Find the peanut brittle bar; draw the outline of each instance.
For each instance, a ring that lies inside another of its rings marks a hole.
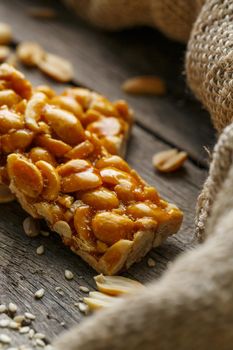
[[[182,212],[174,205],[168,203],[160,197],[156,190],[148,185],[120,156],[112,153],[117,153],[121,147],[111,149],[112,145],[119,145],[119,141],[106,144],[106,138],[112,136],[121,141],[129,130],[132,119],[127,105],[121,101],[114,104],[97,94],[78,88],[68,89],[61,95],[57,96],[47,87],[39,87],[33,90],[30,84],[21,73],[6,65],[1,65],[0,70],[0,146],[1,154],[0,183],[7,185],[16,196],[22,207],[35,218],[44,218],[51,229],[59,234],[66,245],[85,260],[96,270],[105,274],[112,275],[130,267],[134,262],[138,261],[153,247],[158,245],[169,236],[177,232],[182,222]],[[116,127],[117,123],[125,126],[120,129]],[[113,120],[109,124],[105,121]]]

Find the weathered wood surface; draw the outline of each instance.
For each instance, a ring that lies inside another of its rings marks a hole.
[[[32,1],[2,0],[0,4],[0,21],[11,23],[14,29],[16,41],[34,39],[51,51],[69,58],[75,66],[75,83],[95,89],[105,94],[111,99],[126,97],[137,113],[137,124],[133,129],[133,133],[129,144],[127,160],[150,184],[156,186],[164,197],[176,203],[184,212],[184,222],[179,234],[170,238],[160,247],[148,254],[156,260],[156,268],[147,267],[147,258],[130,269],[127,275],[137,279],[145,283],[159,277],[166,267],[180,252],[193,246],[194,220],[194,211],[196,199],[206,175],[206,164],[202,146],[210,146],[214,140],[214,132],[206,115],[201,108],[186,92],[181,74],[184,48],[163,38],[157,33],[151,30],[134,30],[123,33],[109,33],[97,32],[75,19],[64,10],[64,16],[60,15],[59,19],[42,22],[28,17],[25,10],[26,6],[32,5]],[[93,277],[96,273],[80,259],[63,246],[57,236],[29,238],[23,233],[22,222],[26,215],[15,202],[5,205],[0,205],[0,303],[12,301],[17,304],[21,312],[28,310],[36,314],[37,318],[33,326],[36,330],[46,333],[49,341],[63,330],[80,321],[83,316],[74,304],[84,294],[77,289],[81,284],[94,289]],[[125,77],[154,72],[165,78],[169,86],[169,94],[164,98],[137,98],[126,96],[120,91],[120,86]],[[191,154],[191,161],[187,162],[184,168],[174,174],[160,175],[153,170],[150,157],[157,151],[166,149],[169,145],[177,145]],[[49,81],[37,71],[23,69],[34,85]],[[11,336],[15,344],[28,344],[28,338],[11,331]],[[47,292],[42,300],[36,301],[33,296],[34,292],[42,286]],[[74,281],[65,281],[64,271],[68,267],[75,275]],[[41,244],[45,244],[45,254],[41,256],[36,255],[36,248]],[[60,296],[55,290],[56,285],[64,289],[64,296]],[[59,92],[64,85],[51,83]],[[41,4],[41,1],[34,1],[33,4]]]

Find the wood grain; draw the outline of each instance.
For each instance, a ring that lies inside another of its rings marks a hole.
[[[168,82],[169,94],[163,98],[141,98],[127,97],[137,114],[137,126],[134,127],[128,150],[127,160],[151,185],[155,186],[166,199],[177,204],[184,212],[184,222],[178,235],[170,238],[160,247],[150,252],[149,256],[154,258],[156,262],[155,268],[148,268],[146,259],[132,267],[126,275],[146,283],[158,278],[175,257],[183,251],[192,248],[195,244],[193,240],[195,202],[207,173],[202,166],[206,165],[202,150],[203,145],[211,145],[214,140],[214,133],[207,116],[185,90],[184,79],[180,76],[184,47],[168,41],[155,31],[147,29],[127,31],[123,33],[106,33],[95,31],[74,18],[63,9],[59,19],[51,21],[37,21],[26,14],[26,8],[33,3],[28,0],[21,1],[17,0],[8,1],[2,0],[0,4],[0,20],[13,24],[16,41],[28,39],[35,40],[44,45],[47,49],[69,58],[75,65],[75,78],[73,84],[81,84],[104,93],[111,99],[126,97],[121,91],[120,86],[125,78],[139,74],[157,74]],[[16,302],[20,314],[28,310],[38,316],[32,324],[36,331],[45,332],[48,341],[82,319],[82,315],[74,303],[85,295],[79,291],[80,284],[94,289],[93,277],[96,273],[79,258],[63,246],[58,236],[52,233],[50,237],[40,236],[34,239],[29,238],[23,233],[22,222],[26,215],[17,203],[0,205],[0,303]],[[176,145],[190,153],[192,161],[187,161],[184,167],[174,174],[161,175],[154,171],[151,162],[152,155],[156,152],[167,148]],[[56,84],[36,70],[21,68],[34,85],[48,83],[59,92],[64,88],[63,84]],[[28,337],[11,331],[10,335],[13,340],[13,345],[29,344]],[[45,296],[39,301],[34,299],[34,292],[41,287],[45,288]],[[68,282],[64,276],[64,269],[70,269],[75,275],[74,280]],[[45,247],[45,254],[41,256],[36,255],[36,248],[42,243]],[[59,295],[55,289],[58,285],[64,292],[64,296]],[[36,0],[33,4],[44,3]],[[197,166],[198,161],[202,167]]]

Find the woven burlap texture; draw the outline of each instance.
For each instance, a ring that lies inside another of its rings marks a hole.
[[[186,58],[186,69],[188,84],[199,99],[210,113],[216,129],[220,132],[224,129],[214,149],[210,172],[198,201],[197,209],[196,230],[200,239],[205,240],[203,244],[179,257],[160,280],[149,285],[145,292],[134,296],[108,310],[99,313],[63,335],[56,340],[55,345],[58,350],[108,350],[118,350],[122,349],[133,350],[171,350],[176,349],[187,350],[231,350],[233,342],[233,234],[233,126],[232,122],[233,100],[233,0],[80,0],[64,0],[75,8],[79,16],[98,26],[108,29],[119,29],[135,25],[147,25],[156,27],[169,37],[184,42],[189,39]]]
[[[209,192],[209,203],[213,202],[212,215],[206,217],[205,223],[207,240],[193,250],[184,254],[175,261],[160,280],[156,281],[147,287],[146,291],[129,298],[105,311],[100,312],[86,320],[79,326],[75,327],[57,339],[54,345],[57,350],[124,350],[172,350],[176,349],[183,350],[231,350],[233,342],[233,253],[233,167],[229,160],[233,155],[233,123],[223,133],[215,147],[213,165],[217,169],[211,171],[206,187],[208,193],[208,187],[216,186],[214,191]],[[208,214],[208,204],[202,207]],[[222,165],[225,170],[222,174]]]

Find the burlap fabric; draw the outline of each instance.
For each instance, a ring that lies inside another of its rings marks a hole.
[[[210,172],[198,201],[196,229],[199,237],[203,240],[208,237],[205,242],[178,258],[159,281],[152,283],[144,293],[140,293],[121,303],[88,319],[56,340],[55,345],[58,350],[118,350],[122,349],[133,350],[172,350],[176,349],[183,350],[229,350],[233,348],[233,234],[233,124],[231,124],[233,107],[233,0],[189,0],[80,0],[65,0],[73,3],[79,14],[97,25],[113,29],[140,24],[154,25],[170,37],[183,41],[189,40],[187,52],[186,67],[188,83],[196,95],[210,112],[216,129],[220,132],[225,127],[214,150]]]

